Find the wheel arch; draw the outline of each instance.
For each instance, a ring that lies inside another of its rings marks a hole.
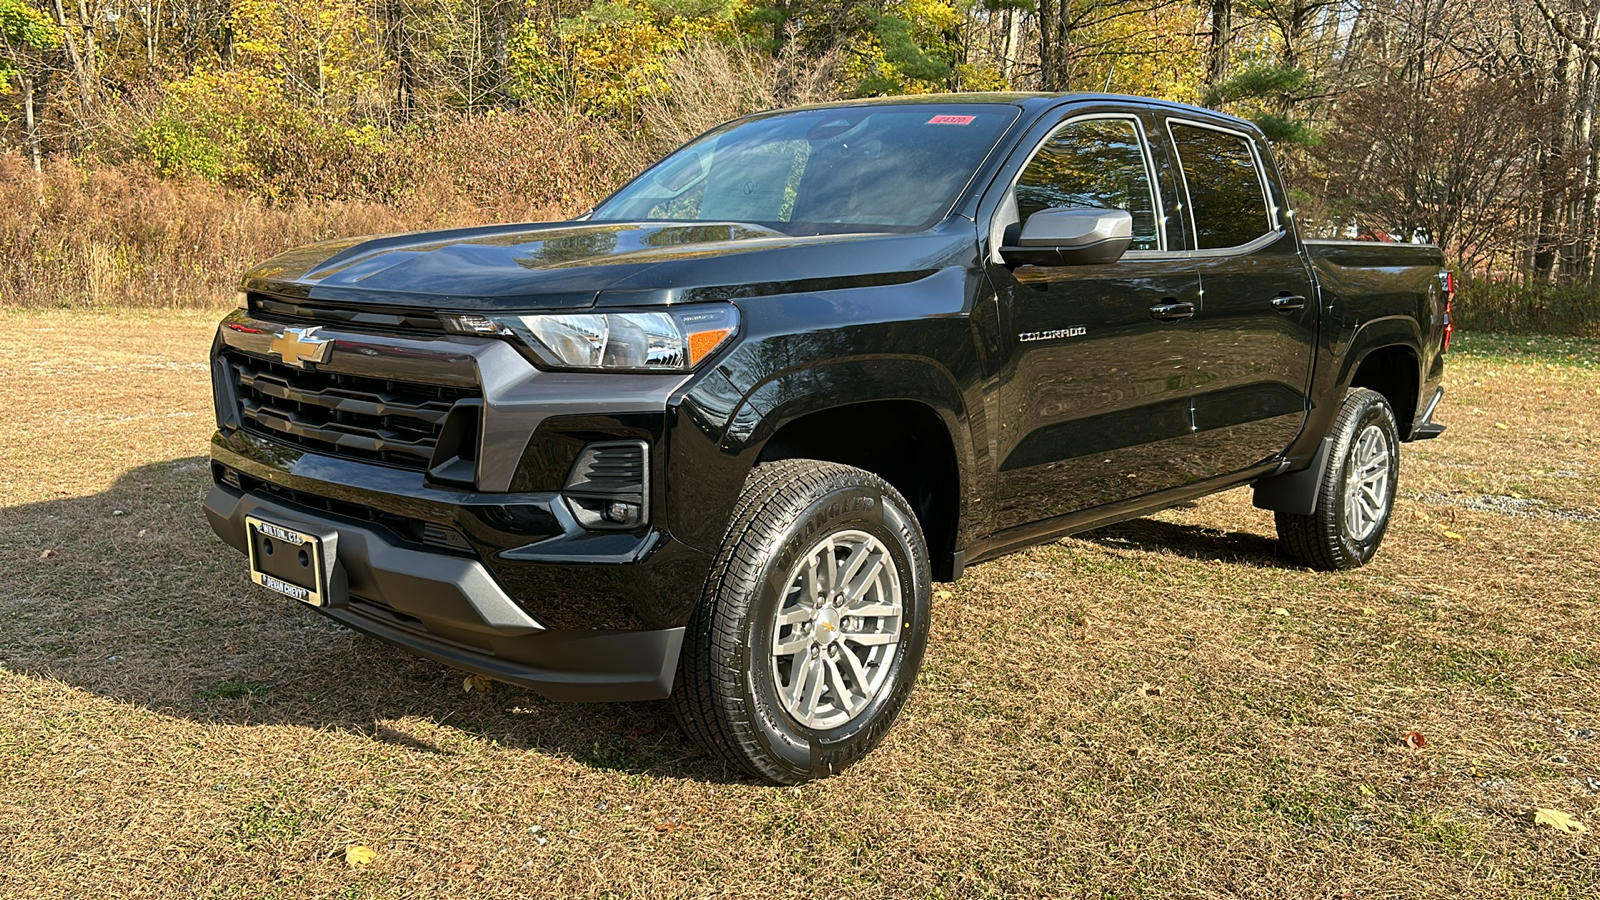
[[[734,415],[734,420],[755,423],[747,432],[734,425],[723,438],[723,450],[749,457],[750,466],[787,458],[810,458],[850,465],[873,472],[897,488],[918,515],[937,580],[954,580],[962,568],[961,553],[972,515],[962,507],[975,493],[967,489],[974,469],[971,448],[964,436],[969,433],[968,410],[951,376],[934,362],[911,357],[879,358],[835,362],[778,375],[747,395],[746,406],[761,411],[759,417]]]
[[[1401,441],[1410,440],[1418,408],[1423,378],[1418,323],[1404,316],[1373,320],[1355,331],[1346,345],[1330,398],[1332,402],[1320,417],[1314,412],[1310,427],[1313,432],[1332,427],[1348,389],[1362,387],[1382,394],[1393,410]],[[1315,507],[1321,470],[1331,448],[1329,434],[1317,435],[1305,465],[1254,482],[1254,505],[1259,508],[1303,515]]]
[[[1421,402],[1421,391],[1424,380],[1421,356],[1415,323],[1408,320],[1385,320],[1358,331],[1352,347],[1357,349],[1347,354],[1339,382],[1339,397],[1350,388],[1366,388],[1381,394],[1393,409],[1402,441],[1411,440],[1414,422]]]
[[[960,477],[954,446],[944,421],[932,407],[913,400],[874,400],[824,408],[787,421],[762,447],[756,462],[763,463],[786,459],[814,459],[843,464],[873,472],[896,488],[912,507],[924,534],[937,578],[950,580],[951,556],[956,548],[959,517]]]

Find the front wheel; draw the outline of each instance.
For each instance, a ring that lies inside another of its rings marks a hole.
[[[717,756],[753,774],[778,783],[793,784],[839,772],[880,743],[907,698],[921,663],[927,637],[931,580],[926,544],[915,516],[895,488],[863,469],[812,460],[784,460],[756,468],[739,499],[730,527],[686,633],[672,700],[684,728]]]
[[[1335,441],[1324,465],[1316,508],[1309,516],[1277,512],[1276,524],[1282,546],[1299,562],[1323,570],[1347,570],[1361,566],[1371,559],[1385,535],[1393,508],[1398,472],[1398,432],[1393,411],[1383,396],[1366,388],[1350,389],[1335,420],[1332,435]]]

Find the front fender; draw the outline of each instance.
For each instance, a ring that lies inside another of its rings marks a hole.
[[[770,440],[786,425],[817,412],[868,402],[910,401],[930,409],[943,424],[956,461],[961,505],[958,522],[972,522],[967,503],[982,493],[966,489],[975,470],[966,400],[951,374],[935,361],[910,357],[861,357],[835,360],[777,374],[744,393],[733,406],[725,406],[733,387],[724,374],[708,379],[704,389],[687,395],[670,456],[670,529],[676,538],[712,553],[721,542],[744,482]],[[728,410],[726,428],[717,442],[712,443],[705,406],[707,398]]]
[[[687,387],[678,404],[670,455],[670,526],[675,537],[712,552],[721,542],[740,490],[767,442],[787,424],[812,413],[863,402],[912,401],[933,410],[945,427],[962,483],[963,524],[967,497],[987,494],[968,488],[982,429],[982,358],[972,312],[986,285],[980,268],[967,264],[943,266],[925,277],[909,283],[751,299],[740,303],[745,336],[714,368]]]
[[[725,451],[736,453],[762,446],[785,425],[812,413],[857,403],[896,400],[917,402],[932,408],[945,423],[956,446],[958,462],[971,463],[971,448],[954,439],[966,417],[966,403],[951,374],[933,360],[907,356],[883,356],[833,360],[823,364],[779,374],[750,391],[733,417],[721,443]]]

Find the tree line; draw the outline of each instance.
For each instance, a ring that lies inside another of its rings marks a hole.
[[[1306,227],[1323,235],[1438,242],[1465,271],[1533,286],[1595,279],[1600,225],[1600,144],[1593,125],[1600,98],[1600,0],[917,0],[847,3],[728,0],[0,0],[0,136],[36,170],[53,156],[151,168],[167,177],[197,179],[276,196],[375,192],[360,176],[403,143],[443,129],[526,134],[481,126],[492,117],[538,113],[631,142],[643,159],[719,121],[758,108],[815,99],[948,91],[1110,91],[1199,103],[1252,119],[1277,142]]]

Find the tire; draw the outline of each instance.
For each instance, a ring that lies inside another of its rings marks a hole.
[[[1333,426],[1334,445],[1325,462],[1315,509],[1309,516],[1277,512],[1276,525],[1282,546],[1293,559],[1314,568],[1332,571],[1355,569],[1371,560],[1385,535],[1392,512],[1397,483],[1399,438],[1394,414],[1385,397],[1369,389],[1355,388],[1348,391]]]
[[[671,705],[685,730],[717,757],[756,776],[779,784],[794,784],[837,773],[863,757],[882,740],[905,703],[920,668],[928,634],[931,575],[925,542],[914,513],[896,490],[877,476],[857,468],[811,460],[785,460],[759,466],[748,479],[685,635]],[[815,589],[851,572],[844,591],[829,591],[823,607],[814,606]],[[853,595],[837,606],[840,594]]]

